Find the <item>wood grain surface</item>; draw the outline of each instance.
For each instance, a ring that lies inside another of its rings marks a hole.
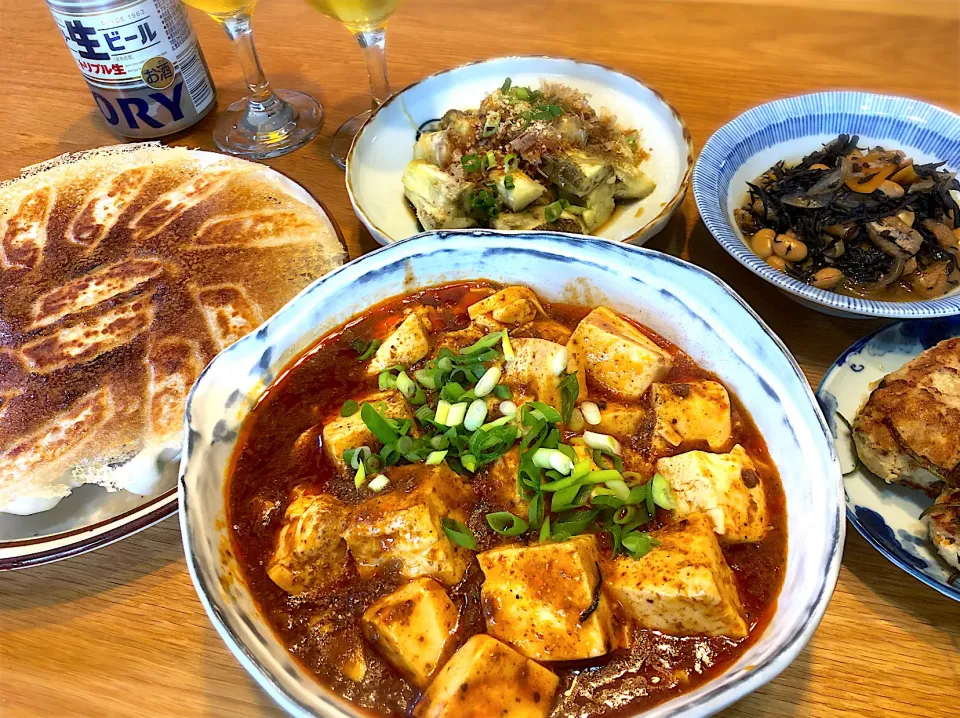
[[[634,75],[663,93],[685,118],[698,150],[716,128],[751,106],[786,95],[826,89],[860,89],[917,97],[960,112],[960,3],[956,0],[679,0],[673,1],[407,0],[391,22],[388,43],[391,79],[397,89],[430,73],[468,61],[507,54],[555,54],[604,63]],[[0,716],[273,716],[281,713],[227,651],[202,610],[187,573],[175,517],[124,541],[61,563],[0,576]],[[850,529],[838,586],[825,618],[810,644],[781,676],[724,712],[723,716],[957,716],[960,712],[960,607],[891,565]],[[368,107],[368,85],[358,47],[346,31],[298,0],[264,0],[255,17],[259,50],[270,78],[279,87],[293,87],[315,94],[327,111],[322,136],[298,153],[269,162],[323,199],[342,228],[354,257],[376,246],[350,209],[341,172],[328,158],[329,138],[345,118]],[[0,178],[14,177],[23,166],[63,153],[114,143],[42,2],[0,1],[0,88],[4,101]],[[682,210],[649,246],[702,264],[731,284],[786,341],[815,387],[829,363],[849,344],[881,323],[830,318],[798,306],[743,269],[717,245],[698,217],[691,195]],[[242,95],[242,77],[226,39],[209,18],[190,11],[218,87],[220,108]],[[212,116],[172,142],[212,150]]]

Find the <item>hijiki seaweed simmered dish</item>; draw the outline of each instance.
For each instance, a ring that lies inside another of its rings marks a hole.
[[[559,83],[542,82],[540,89],[512,85],[508,77],[500,88],[485,97],[477,109],[453,109],[421,131],[402,179],[405,195],[415,210],[419,222],[425,230],[463,228],[480,226],[503,230],[553,230],[584,234],[592,234],[613,216],[617,200],[643,199],[655,189],[655,182],[639,168],[647,157],[639,130],[622,128],[607,108],[593,109],[585,94]]]
[[[745,206],[734,210],[735,219],[753,251],[773,267],[816,287],[876,300],[911,301],[941,297],[960,285],[958,262],[960,239],[960,209],[957,202],[959,186],[955,173],[943,170],[942,163],[916,164],[900,150],[879,147],[858,149],[858,137],[843,134],[793,167],[779,162],[750,184]]]
[[[545,303],[528,288],[477,281],[444,285],[384,301],[324,337],[288,368],[257,405],[241,431],[226,492],[234,552],[247,586],[279,641],[330,689],[374,715],[426,718],[575,718],[630,715],[699,685],[724,670],[762,633],[776,608],[786,563],[786,506],[779,475],[751,418],[721,382],[669,341],[608,308]]]

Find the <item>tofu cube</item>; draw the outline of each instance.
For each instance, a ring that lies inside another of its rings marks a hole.
[[[495,170],[488,173],[488,180],[494,181],[498,195],[509,209],[514,212],[521,211],[544,194],[546,189],[542,184],[531,178],[525,173],[516,169],[509,174],[512,180],[512,188],[507,188],[506,174],[501,170]]]
[[[561,188],[579,197],[583,197],[610,178],[613,174],[613,168],[611,164],[601,157],[593,156],[578,150],[572,150],[565,153],[553,153],[545,155],[541,167],[548,177]]]
[[[605,402],[605,406],[601,406],[601,423],[594,426],[587,426],[588,430],[600,433],[607,434],[620,438],[627,439],[639,433],[643,427],[648,415],[642,406],[612,402]]]
[[[446,664],[423,695],[414,711],[415,718],[548,718],[559,682],[555,674],[488,635],[478,634],[470,638]]]
[[[565,349],[562,345],[542,339],[517,339],[510,340],[515,353],[515,360],[507,363],[501,379],[502,383],[514,390],[515,396],[514,401],[519,405],[524,401],[535,400],[549,405],[561,410],[560,377],[553,372],[554,357]],[[568,371],[570,366],[568,359]]]
[[[317,588],[335,581],[344,573],[347,565],[347,548],[342,536],[347,524],[348,510],[337,498],[326,494],[306,495],[298,492],[284,513],[284,522],[278,535],[275,551],[267,567],[267,573],[271,580],[286,592],[296,594],[310,588]]]
[[[420,159],[414,159],[409,162],[401,178],[406,197],[414,207],[419,221],[426,230],[475,226],[476,221],[465,215],[463,198],[473,187],[472,183],[460,181],[434,164]]]
[[[468,313],[471,320],[476,321],[486,315],[500,325],[516,325],[525,324],[533,320],[539,315],[544,316],[544,311],[535,293],[527,287],[521,286],[509,286],[469,306]]]
[[[598,307],[585,317],[578,325],[567,346],[572,361],[576,360],[578,364],[585,367],[587,380],[624,398],[635,400],[641,398],[651,384],[664,378],[672,368],[672,357],[636,328],[616,313],[605,307]]]
[[[692,382],[664,384],[655,383],[652,388],[652,405],[655,416],[653,449],[660,452],[678,447],[688,442],[706,442],[712,452],[723,449],[731,439],[732,432],[730,398],[724,386],[714,381],[705,380]]]
[[[615,208],[614,195],[614,185],[611,179],[598,186],[583,198],[585,208],[581,216],[588,230],[592,232],[609,219],[613,214]]]
[[[397,563],[401,575],[411,579],[429,575],[447,585],[454,585],[463,578],[471,555],[470,551],[453,543],[442,529],[441,518],[448,517],[464,523],[468,520],[468,508],[472,503],[472,490],[444,463],[434,466],[419,464],[387,468],[384,472],[391,482],[389,490],[365,500],[356,507],[345,531],[344,537],[362,578],[372,578],[381,566],[393,562]]]
[[[653,192],[656,187],[656,183],[634,164],[626,161],[621,161],[614,164],[616,179],[614,195],[616,198],[637,199],[645,198]]]
[[[621,604],[626,615],[642,627],[671,635],[720,635],[736,638],[745,637],[748,632],[733,573],[724,558],[710,520],[702,514],[693,514],[650,534],[660,543],[640,559],[622,555],[604,565],[604,586],[609,595]]]
[[[358,411],[348,417],[338,416],[323,427],[322,434],[323,450],[334,464],[340,474],[345,476],[354,474],[353,469],[343,461],[343,452],[366,445],[376,452],[381,447],[380,443],[362,420],[360,411]],[[364,399],[360,400],[360,404],[377,404],[381,405],[380,414],[391,419],[414,419],[414,412],[401,393],[393,389],[371,395]]]
[[[529,502],[519,494],[517,486],[517,478],[519,467],[519,446],[516,446],[488,466],[485,472],[473,482],[488,504],[498,510],[506,510],[522,518],[526,519],[529,507]]]
[[[729,454],[715,454],[699,451],[692,451],[658,460],[656,469],[670,482],[677,505],[675,512],[680,517],[701,511],[710,518],[721,541],[725,543],[748,543],[762,540],[765,534],[767,520],[764,490],[754,463],[738,443]]]
[[[388,661],[417,687],[425,687],[452,652],[454,635],[458,626],[459,612],[443,588],[433,579],[424,577],[405,584],[393,592],[379,599],[364,612],[361,622],[365,636]]]
[[[367,368],[367,375],[376,375],[390,367],[399,364],[409,367],[429,354],[430,346],[427,333],[419,316],[415,312],[411,312],[403,320],[387,337],[376,351]]]
[[[614,647],[615,632],[610,604],[601,589],[598,548],[593,535],[581,535],[562,542],[530,545],[507,545],[478,554],[477,558],[485,577],[481,590],[481,601],[488,632],[493,636],[511,645],[524,655],[539,661],[561,661],[591,658],[604,655]]]

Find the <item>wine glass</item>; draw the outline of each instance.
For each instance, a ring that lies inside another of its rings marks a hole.
[[[218,116],[213,135],[215,143],[224,152],[251,159],[262,159],[282,155],[298,149],[314,138],[322,126],[324,110],[311,95],[296,91],[283,89],[273,90],[266,79],[254,44],[251,16],[258,0],[182,0],[187,4],[197,8],[209,15],[222,26],[235,47],[241,63],[249,93],[247,97],[232,104]]]
[[[372,108],[349,119],[338,129],[331,142],[331,157],[341,168],[345,168],[346,158],[354,137],[373,110],[380,106],[391,94],[387,74],[385,51],[385,34],[387,21],[403,0],[307,0],[310,4],[323,14],[344,24],[355,36],[363,53],[369,77],[372,101]]]

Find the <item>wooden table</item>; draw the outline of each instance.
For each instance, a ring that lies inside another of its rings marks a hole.
[[[513,53],[566,55],[616,66],[658,89],[684,115],[698,149],[715,129],[748,107],[785,95],[828,89],[855,88],[917,97],[960,112],[960,3],[956,0],[755,0],[562,2],[502,0],[408,0],[391,23],[389,37],[390,73],[397,88],[432,72],[471,60]],[[53,565],[0,576],[0,716],[204,716],[281,715],[228,652],[201,609],[186,571],[176,517],[116,545]],[[819,631],[791,667],[773,682],[724,712],[723,716],[955,716],[960,714],[960,606],[893,567],[851,529],[835,595]],[[259,48],[269,76],[278,87],[294,87],[315,94],[327,111],[322,136],[298,153],[269,162],[322,197],[339,222],[354,257],[376,246],[350,208],[341,172],[328,158],[329,138],[343,120],[368,106],[367,81],[359,51],[347,32],[297,0],[264,1],[255,15]],[[2,127],[8,142],[0,156],[0,178],[15,177],[20,167],[63,153],[113,143],[43,3],[0,2],[0,86],[5,102]],[[831,318],[800,307],[742,268],[720,248],[700,221],[691,195],[682,210],[649,246],[703,264],[731,284],[787,342],[814,386],[839,351],[880,323]],[[193,12],[194,23],[218,86],[221,106],[242,95],[242,77],[226,39],[209,19]],[[212,116],[174,142],[212,150]]]

